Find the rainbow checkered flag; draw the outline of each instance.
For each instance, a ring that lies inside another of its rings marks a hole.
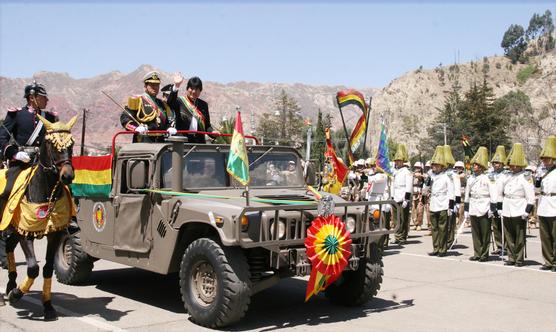
[[[381,122],[381,131],[378,149],[376,157],[376,166],[388,175],[391,176],[393,173],[390,168],[389,151],[387,141],[387,137],[384,122]]]
[[[246,186],[250,183],[249,166],[242,123],[240,112],[238,110],[236,117],[235,126],[230,147],[227,165],[227,172],[235,179],[242,184]]]

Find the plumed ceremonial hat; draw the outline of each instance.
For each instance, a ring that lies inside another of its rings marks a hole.
[[[542,158],[549,158],[556,159],[556,136],[549,136],[545,141],[544,145],[539,157]]]
[[[452,154],[451,146],[449,145],[444,145],[444,149],[446,166],[455,165],[456,162]]]
[[[394,158],[393,159],[394,161],[399,160],[404,161],[402,162],[407,162],[409,159],[406,145],[402,143],[401,143],[399,144],[398,144],[396,153]]]
[[[39,95],[47,97],[47,93],[45,88],[44,85],[36,83],[36,81],[33,82],[33,83],[26,86],[24,90],[24,98],[26,98],[30,96],[31,95]]]
[[[437,146],[434,153],[433,157],[431,159],[431,165],[433,164],[437,164],[442,166],[445,167],[447,166],[445,159],[445,154],[444,150],[445,150],[443,146]]]
[[[528,164],[527,160],[526,160],[522,144],[520,143],[514,143],[514,144],[508,156],[508,158],[507,165],[512,166],[526,167]]]
[[[480,146],[477,151],[473,157],[470,162],[472,164],[477,164],[486,169],[488,168],[488,151],[486,147]]]
[[[507,158],[505,146],[501,145],[498,145],[494,154],[491,160],[491,163],[497,162],[500,163],[505,164]]]
[[[159,73],[155,71],[150,71],[152,72],[148,72],[143,78],[143,82],[146,83],[161,83],[159,76]]]

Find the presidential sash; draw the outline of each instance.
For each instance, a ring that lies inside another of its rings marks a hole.
[[[186,97],[182,96],[179,97],[179,98],[184,106],[189,111],[191,115],[195,117],[197,121],[199,131],[205,131],[206,121],[204,116],[200,110]]]

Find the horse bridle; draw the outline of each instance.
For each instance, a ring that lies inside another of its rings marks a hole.
[[[57,173],[58,173],[58,166],[70,165],[71,167],[71,160],[70,153],[67,153],[68,158],[59,160],[54,159],[53,154],[54,153],[50,153],[52,148],[52,144],[51,144],[46,147],[49,151],[50,162],[50,166],[46,166],[41,163],[39,157],[39,163],[42,168],[48,171],[53,170]],[[47,132],[47,135],[51,134],[62,133],[70,133],[70,131],[68,130],[53,130]],[[72,144],[65,149],[69,150],[73,145],[73,141]]]

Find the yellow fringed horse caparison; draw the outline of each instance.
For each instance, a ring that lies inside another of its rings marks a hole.
[[[18,301],[23,295],[29,291],[39,271],[33,245],[34,239],[46,236],[48,243],[43,275],[44,281],[42,297],[45,320],[57,320],[57,314],[51,302],[51,286],[55,253],[61,238],[76,212],[70,192],[67,186],[72,182],[74,175],[71,159],[74,140],[71,134],[71,130],[78,117],[73,117],[67,124],[59,122],[52,123],[39,115],[36,115],[44,125],[46,133],[39,149],[38,160],[32,165],[23,169],[19,174],[11,191],[3,212],[0,230],[10,233],[6,245],[6,250],[8,261],[9,280],[7,289],[9,290],[8,299],[12,304]],[[27,275],[23,282],[16,287],[15,278],[17,277],[13,252],[18,243],[20,244],[25,255],[27,264]],[[6,173],[0,175],[0,193],[6,184]]]

